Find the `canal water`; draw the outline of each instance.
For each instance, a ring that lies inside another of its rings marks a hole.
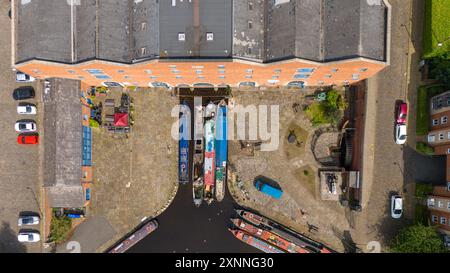
[[[228,192],[222,202],[214,202],[210,205],[204,203],[198,208],[193,204],[192,189],[192,182],[185,185],[180,185],[176,196],[169,208],[159,216],[157,218],[159,225],[158,229],[142,240],[129,250],[128,253],[259,253],[260,251],[242,242],[233,236],[227,229],[232,226],[230,218],[234,213],[234,208],[238,208],[238,206],[231,197]]]

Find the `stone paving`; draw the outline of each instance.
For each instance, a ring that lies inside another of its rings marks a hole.
[[[176,118],[171,117],[171,110],[178,102],[177,97],[172,97],[168,91],[148,89],[139,89],[129,93],[134,100],[134,115],[135,124],[130,134],[111,133],[101,129],[93,129],[93,151],[94,185],[90,215],[105,217],[114,228],[117,234],[97,251],[103,251],[138,225],[144,217],[153,217],[160,214],[171,201],[178,187],[177,181],[178,143],[171,136],[171,127]],[[120,91],[115,90],[116,94],[120,96]]]
[[[256,210],[269,217],[325,243],[334,249],[342,251],[344,247],[341,241],[343,234],[349,230],[349,224],[345,216],[346,210],[334,201],[320,201],[318,167],[311,150],[311,141],[314,129],[302,110],[295,112],[292,106],[295,102],[301,105],[305,103],[304,97],[299,91],[287,90],[280,90],[276,91],[254,92],[237,91],[233,93],[236,105],[280,105],[280,147],[274,151],[255,151],[254,156],[243,155],[240,151],[240,144],[237,139],[230,142],[230,167],[236,171],[238,176],[242,181],[245,189],[248,193],[248,200],[238,191],[234,185],[230,185],[231,191],[235,192],[236,201],[242,205]],[[254,178],[261,175],[277,181],[280,185],[284,193],[282,198],[277,201],[257,191],[253,185]],[[303,151],[298,151],[294,153],[286,153],[286,150],[296,150],[297,146],[286,141],[293,123],[305,130],[307,134]],[[307,227],[312,225],[318,227],[318,231],[314,232]]]

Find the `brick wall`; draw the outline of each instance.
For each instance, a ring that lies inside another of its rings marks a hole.
[[[285,61],[269,64],[261,64],[236,60],[232,61],[173,62],[157,61],[128,65],[101,61],[97,60],[79,64],[69,65],[39,61],[32,61],[17,65],[17,69],[38,78],[58,77],[63,78],[79,79],[89,85],[99,85],[104,81],[113,81],[136,86],[147,87],[149,83],[155,81],[169,83],[172,87],[181,84],[207,83],[216,84],[227,84],[231,86],[237,86],[239,82],[255,82],[259,85],[272,85],[267,81],[272,80],[278,81],[274,85],[284,85],[292,81],[303,81],[312,86],[353,83],[371,77],[386,66],[382,63],[356,59],[352,60],[322,64],[296,60]],[[111,79],[99,79],[86,71],[89,69],[99,69]],[[301,68],[313,68],[315,72],[309,73],[295,72]],[[294,74],[309,74],[308,79],[294,78]]]

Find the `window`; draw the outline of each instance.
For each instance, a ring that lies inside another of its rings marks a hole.
[[[450,202],[447,202],[447,209],[449,209],[450,211]]]
[[[91,74],[103,74],[103,71],[98,69],[87,69],[86,71]]]
[[[450,131],[448,132],[447,133],[447,138],[450,139]]]
[[[441,124],[446,124],[447,122],[447,116],[442,116],[441,119]]]
[[[450,148],[448,148],[447,153],[448,154],[450,154]]]
[[[324,81],[320,80],[316,83],[319,85],[324,85]]]
[[[221,69],[225,69],[225,65],[218,65],[218,68]]]
[[[436,223],[438,221],[438,217],[436,215],[432,215],[432,217],[431,218],[433,223]]]
[[[71,70],[66,71],[70,74],[75,74],[76,72],[77,71]]]
[[[280,69],[276,69],[273,71],[277,74],[279,74],[283,71]]]
[[[433,198],[429,198],[427,202],[428,207],[434,207],[435,201],[435,199]]]
[[[110,79],[110,77],[106,75],[95,75],[96,78],[101,79]]]
[[[359,78],[359,74],[353,74],[352,77],[353,80],[358,80]]]
[[[447,221],[448,220],[444,217],[440,217],[440,224],[445,225]]]
[[[324,77],[326,78],[330,78],[333,76],[330,74],[325,74]]]
[[[145,56],[146,54],[146,47],[142,47],[140,52],[141,54],[141,56]]]
[[[250,20],[248,22],[248,29],[252,29],[253,22]]]
[[[294,78],[297,79],[305,79],[309,78],[310,75],[308,74],[298,74],[294,75]]]
[[[225,69],[219,69],[218,72],[220,74],[225,74]]]
[[[447,191],[450,191],[450,182],[447,182]]]
[[[298,70],[297,68],[297,73],[311,73],[315,71],[315,69],[313,68],[299,68]]]
[[[340,69],[336,68],[332,68],[331,71],[333,73],[335,73]]]
[[[200,69],[198,69],[194,71],[196,72],[194,73],[198,74],[202,74],[204,72]]]
[[[251,79],[252,77],[252,75],[246,75],[245,78]]]
[[[252,74],[253,73],[253,69],[247,69],[246,72],[248,74]]]
[[[432,121],[432,125],[435,126],[437,126],[439,123],[438,119],[433,119]]]
[[[443,140],[444,139],[444,135],[445,134],[441,133],[439,135],[439,140]]]
[[[360,72],[366,72],[368,69],[369,68],[360,68]]]
[[[145,70],[143,71],[147,74],[152,74],[152,70]]]
[[[118,73],[121,74],[125,73],[125,71],[123,70],[118,70]]]
[[[278,75],[274,75],[273,74],[272,79],[279,79],[279,76]]]
[[[221,79],[225,79],[226,78],[225,75],[219,75],[220,80]]]
[[[176,68],[178,67],[175,65],[169,65],[169,68],[173,68],[171,69]]]
[[[147,23],[146,22],[142,22],[141,25],[141,31],[142,31],[146,30],[147,26]]]
[[[428,142],[434,142],[435,140],[435,135],[428,135]]]
[[[182,76],[180,75],[176,75],[176,79],[182,79]]]
[[[442,208],[443,207],[443,203],[440,199],[438,202],[438,208]]]
[[[247,54],[250,55],[252,54],[252,48],[248,47],[247,50]]]
[[[175,74],[179,74],[181,72],[179,70],[175,69],[171,69],[171,72]]]

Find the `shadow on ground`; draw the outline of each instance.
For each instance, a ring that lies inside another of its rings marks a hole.
[[[1,227],[0,230],[0,253],[26,253],[26,247],[22,243],[18,242],[16,232],[12,230],[9,224],[5,222],[3,222]]]

